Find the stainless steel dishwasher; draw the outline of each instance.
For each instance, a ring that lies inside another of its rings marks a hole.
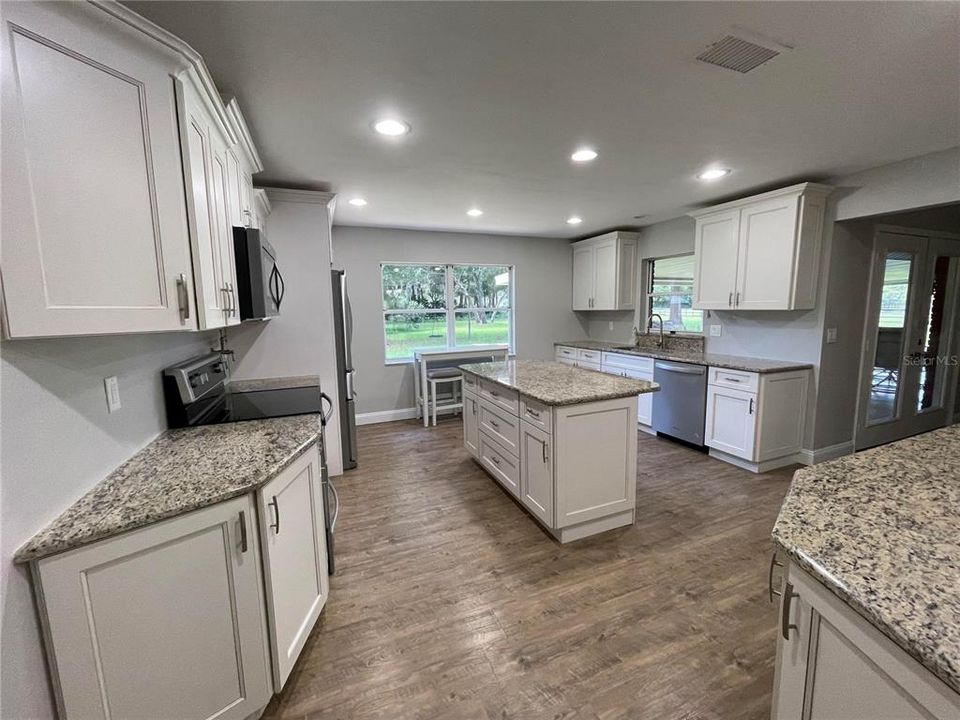
[[[660,385],[660,391],[653,394],[653,430],[702,447],[704,443],[707,375],[705,366],[694,364],[656,360],[654,366],[654,381]]]

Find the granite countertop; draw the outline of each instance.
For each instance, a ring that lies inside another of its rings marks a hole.
[[[664,360],[697,364],[758,373],[772,373],[813,368],[813,364],[805,363],[700,352],[690,352],[679,350],[668,350],[637,348],[631,345],[599,341],[571,341],[567,342],[555,342],[555,346],[561,345],[571,347],[634,355]]]
[[[799,565],[952,688],[960,693],[960,425],[956,425],[797,471],[773,529],[773,540]]]
[[[545,404],[554,406],[569,405],[628,397],[635,395],[659,390],[659,385],[650,381],[637,380],[569,366],[554,362],[515,360],[508,360],[504,362],[472,363],[459,366],[464,371],[499,384]]]
[[[109,475],[16,552],[14,562],[24,562],[39,559],[251,492],[273,478],[320,438],[321,428],[318,413],[172,430],[165,432]]]
[[[280,389],[308,387],[320,387],[319,376],[313,375],[301,376],[279,377],[260,379],[231,379],[229,384],[232,391],[237,392],[249,392]]]

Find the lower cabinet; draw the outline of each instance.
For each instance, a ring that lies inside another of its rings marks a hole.
[[[250,494],[36,562],[33,567],[60,718],[158,718],[240,720],[263,710],[271,695],[259,548],[256,533],[256,507]]]
[[[515,497],[520,498],[520,472],[519,459],[507,451],[494,440],[486,432],[480,431],[479,436],[480,462],[497,481],[511,494]]]
[[[960,716],[960,696],[885,636],[816,580],[792,563],[787,563],[781,589],[780,628],[777,644],[772,720],[838,720],[889,720],[954,719]]]
[[[523,420],[521,424],[520,434],[521,492],[521,502],[538,519],[549,526],[554,523],[554,480],[551,435]]]
[[[614,375],[653,382],[654,359],[647,357],[605,352],[602,355],[602,371]],[[645,393],[638,396],[638,413],[637,422],[649,431],[652,425],[653,407],[653,393]]]
[[[464,406],[463,414],[464,446],[472,457],[479,459],[479,403],[477,397],[472,393],[464,392],[463,398]]]
[[[316,449],[311,449],[257,492],[272,657],[274,686],[277,693],[282,689],[328,597],[329,585],[320,462]]]

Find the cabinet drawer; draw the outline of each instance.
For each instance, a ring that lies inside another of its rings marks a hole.
[[[527,397],[521,397],[520,404],[520,417],[534,426],[549,433],[551,429],[551,425],[552,407]]]
[[[476,376],[469,373],[464,372],[462,376],[463,390],[466,392],[476,393],[477,391],[478,381]]]
[[[520,482],[519,459],[505,450],[482,429],[479,436],[480,446],[480,462],[497,481],[515,497],[520,498]]]
[[[754,393],[758,392],[759,382],[759,374],[755,373],[720,368],[710,367],[708,377],[708,384],[731,388]]]
[[[555,352],[555,356],[557,360],[566,359],[572,360],[577,358],[577,350],[574,348],[566,346],[556,346]]]
[[[576,366],[585,369],[597,371],[599,372],[602,371],[602,366],[600,362],[592,362],[583,360],[579,360],[576,362]]]
[[[593,363],[600,364],[602,359],[602,355],[601,351],[584,349],[578,349],[577,356],[578,361],[585,361],[589,363]]]
[[[653,372],[654,364],[653,358],[622,354],[604,352],[602,356],[602,364],[605,371],[609,365],[612,368],[619,368],[644,372]]]
[[[479,397],[488,401],[497,407],[513,415],[518,415],[519,409],[519,395],[517,391],[502,386],[489,380],[481,379],[479,387]]]
[[[505,412],[495,406],[487,400],[483,399],[480,403],[480,417],[479,424],[481,429],[487,433],[509,452],[519,456],[519,418]]]

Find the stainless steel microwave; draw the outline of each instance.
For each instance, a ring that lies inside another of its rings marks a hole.
[[[285,292],[285,284],[277,262],[277,255],[274,249],[266,240],[260,230],[253,228],[234,227],[234,244],[237,281],[237,299],[241,320],[254,319],[262,319],[279,314]]]

